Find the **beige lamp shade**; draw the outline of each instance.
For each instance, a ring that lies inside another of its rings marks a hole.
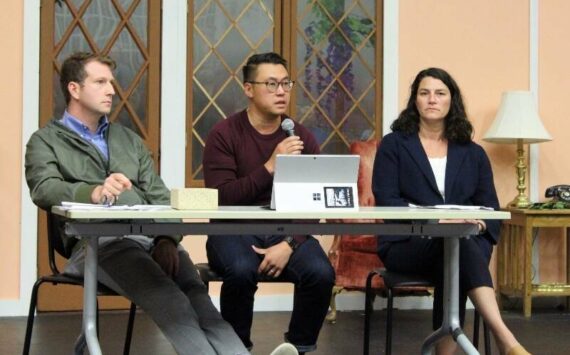
[[[523,144],[530,143],[537,143],[553,140],[543,125],[539,116],[535,100],[532,94],[527,91],[508,91],[503,93],[499,110],[491,126],[482,139],[486,141],[496,143],[517,143],[521,139]]]

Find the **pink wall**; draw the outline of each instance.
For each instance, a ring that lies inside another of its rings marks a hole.
[[[3,122],[0,131],[0,195],[3,201],[0,205],[0,224],[2,231],[0,238],[0,279],[2,283],[0,290],[0,299],[15,299],[19,297],[20,231],[21,220],[20,216],[21,172],[22,168],[21,155],[22,87],[23,15],[23,0],[5,0],[0,3],[0,47],[2,51],[0,58],[0,77],[2,81],[0,99],[2,110]]]

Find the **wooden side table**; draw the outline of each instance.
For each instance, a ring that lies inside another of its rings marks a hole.
[[[508,208],[504,210],[511,213],[511,219],[503,221],[503,226],[501,232],[501,237],[497,250],[498,263],[497,274],[497,288],[499,307],[502,307],[501,296],[509,296],[522,297],[524,316],[529,318],[531,314],[531,303],[532,297],[541,296],[570,296],[570,261],[567,260],[566,283],[531,284],[532,270],[532,241],[534,228],[546,227],[551,228],[570,228],[570,209],[560,210],[536,210]],[[567,259],[570,255],[570,240],[567,239]]]

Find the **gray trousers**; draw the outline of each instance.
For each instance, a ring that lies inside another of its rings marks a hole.
[[[199,277],[197,270],[186,251],[181,246],[177,247],[180,261],[178,274],[173,278],[168,277],[150,255],[151,239],[140,236],[116,238],[101,238],[99,244],[98,281],[132,301],[149,314],[171,343],[178,354],[222,354],[227,355],[250,354],[228,322],[224,321],[212,302],[203,283]],[[83,246],[74,251],[65,269],[66,274],[83,275],[84,253]]]

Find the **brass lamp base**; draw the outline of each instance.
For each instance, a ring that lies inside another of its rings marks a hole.
[[[531,204],[529,200],[526,195],[522,196],[518,195],[520,196],[515,197],[512,201],[507,204],[508,207],[513,208],[522,208],[520,209],[528,208]]]
[[[517,183],[518,196],[514,197],[516,198],[508,204],[509,207],[522,208],[528,208],[530,205],[530,201],[525,193],[526,187],[525,180],[527,167],[524,155],[523,139],[517,139],[517,162],[515,168],[517,173],[517,177],[518,185]]]

